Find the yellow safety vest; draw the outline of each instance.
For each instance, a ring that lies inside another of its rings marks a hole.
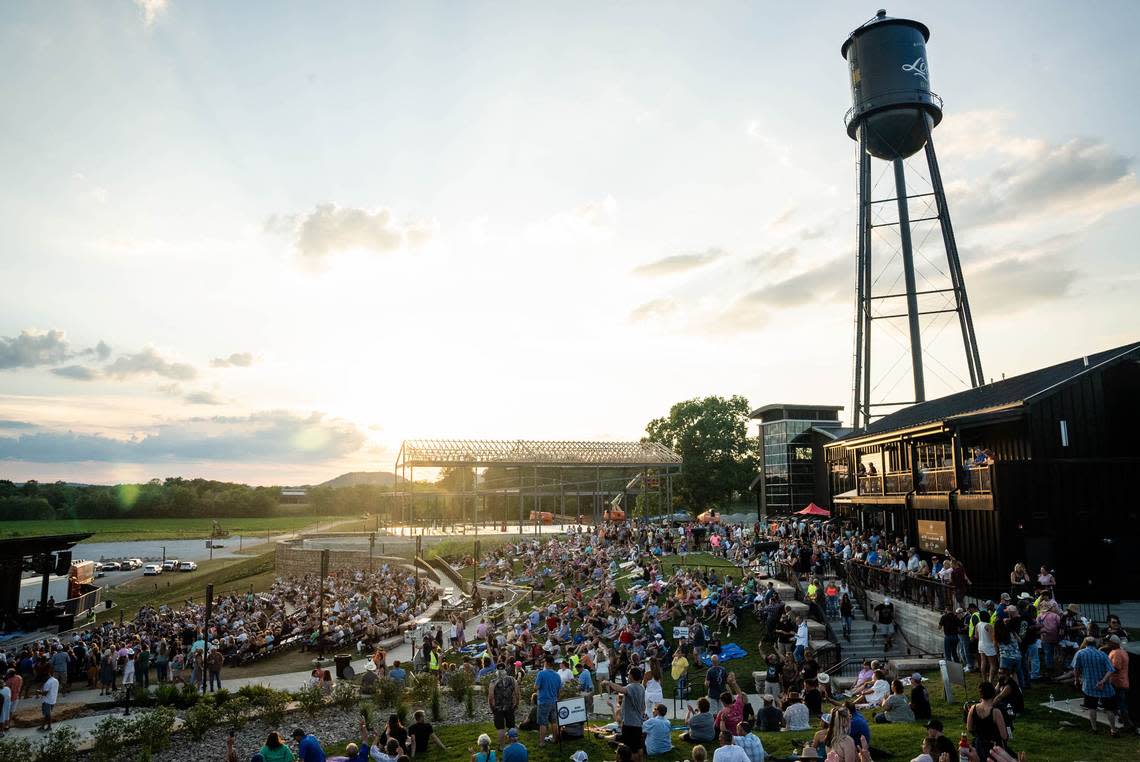
[[[430,653],[429,662],[429,669],[432,671],[438,671],[439,665],[437,655],[434,650]]]

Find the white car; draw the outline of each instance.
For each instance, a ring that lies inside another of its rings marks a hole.
[[[164,571],[177,571],[180,562],[176,559],[168,559],[162,563],[162,567]]]
[[[181,561],[177,569],[181,572],[195,571],[198,569],[198,565],[192,561]]]
[[[141,568],[144,564],[141,558],[128,558],[123,565],[127,570],[132,570]]]
[[[119,571],[120,567],[119,563],[114,561],[108,561],[101,564],[101,569],[104,571]]]
[[[143,568],[143,576],[156,576],[162,574],[163,569],[161,564],[152,563],[150,564],[146,564]]]

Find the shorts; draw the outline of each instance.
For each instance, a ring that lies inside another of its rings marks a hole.
[[[893,623],[886,623],[888,624],[879,623],[877,627],[879,634],[886,636],[893,635],[895,626]]]
[[[1082,705],[1087,709],[1093,710],[1099,707],[1106,711],[1115,711],[1118,705],[1118,696],[1114,695],[1110,697],[1097,697],[1083,694],[1083,698]]]
[[[536,722],[540,725],[556,724],[556,719],[557,703],[540,703],[537,705]]]
[[[41,708],[42,714],[44,718],[50,720],[54,706],[55,705],[45,702],[41,702]]]
[[[622,725],[620,739],[634,754],[642,749],[644,737],[642,726],[630,726]]]
[[[516,727],[515,718],[515,709],[501,711],[493,710],[493,717],[494,727],[498,730],[504,730]]]

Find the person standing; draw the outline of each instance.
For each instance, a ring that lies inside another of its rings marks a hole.
[[[136,665],[137,681],[141,683],[144,689],[149,689],[149,675],[151,660],[151,652],[148,644],[144,644],[139,652]]]
[[[713,654],[710,658],[710,665],[706,673],[706,678],[705,682],[707,689],[707,695],[711,702],[718,700],[720,695],[724,690],[727,683],[727,672],[725,668],[720,665],[719,656]]]
[[[1008,735],[1002,713],[995,708],[994,702],[997,694],[995,686],[989,682],[982,682],[979,686],[980,701],[970,707],[967,717],[967,729],[973,734],[975,747],[979,759],[985,760],[989,759],[990,750],[996,746],[1004,748]]]
[[[1130,716],[1127,698],[1130,687],[1129,680],[1129,655],[1126,650],[1122,648],[1117,636],[1113,635],[1106,638],[1104,649],[1115,671],[1110,675],[1110,682],[1116,691],[1117,705],[1117,711],[1122,726],[1129,728],[1133,726]]]
[[[1096,647],[1096,638],[1086,637],[1082,642],[1082,646],[1074,657],[1073,664],[1074,669],[1073,678],[1074,686],[1079,687],[1084,697],[1083,704],[1088,711],[1091,732],[1097,733],[1097,706],[1105,710],[1110,730],[1112,738],[1118,735],[1115,712],[1117,705],[1116,691],[1109,679],[1115,670],[1108,656]]]
[[[806,620],[801,616],[797,615],[795,619],[796,629],[794,644],[793,658],[797,664],[802,664],[804,660],[804,653],[808,646],[809,642],[809,629]]]
[[[537,715],[537,720],[539,727],[540,746],[548,742],[558,741],[559,730],[556,717],[557,703],[562,685],[562,679],[554,669],[554,657],[550,654],[546,654],[544,661],[544,668],[536,675],[535,686],[538,694]],[[550,733],[546,734],[549,726]]]
[[[635,762],[641,762],[644,758],[644,750],[643,727],[645,711],[645,693],[641,681],[643,675],[640,667],[632,667],[630,671],[630,682],[624,686],[619,686],[610,681],[604,683],[613,691],[624,695],[621,719],[621,741],[630,749]]]
[[[224,663],[224,657],[220,650],[215,646],[206,658],[206,665],[208,673],[209,683],[209,689],[212,693],[215,689],[215,683],[218,690],[222,689],[222,683],[220,677],[220,672]]]
[[[883,635],[884,639],[884,652],[889,652],[893,646],[894,632],[895,627],[894,622],[894,606],[889,596],[885,596],[882,603],[875,605],[874,610],[876,613],[877,627],[878,633]]]
[[[11,689],[7,682],[0,683],[0,737],[8,731],[11,717],[13,699]]]
[[[57,702],[60,685],[59,679],[50,674],[41,687],[41,709],[44,721],[38,730],[49,732],[52,730],[52,713]]]
[[[958,657],[959,632],[961,625],[961,621],[955,612],[953,606],[948,604],[944,613],[939,621],[939,626],[943,631],[944,658],[946,662],[956,661]]]
[[[497,676],[491,685],[488,694],[489,708],[491,709],[494,725],[498,732],[500,746],[503,745],[509,729],[516,727],[516,713],[520,700],[520,691],[517,681],[506,672],[505,664],[500,663],[497,667]]]

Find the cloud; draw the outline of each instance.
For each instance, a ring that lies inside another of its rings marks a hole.
[[[725,257],[727,253],[724,249],[717,247],[709,247],[703,251],[669,256],[658,260],[637,266],[633,269],[633,273],[644,276],[657,276],[670,275],[685,272],[702,267]]]
[[[267,411],[241,417],[191,418],[158,426],[152,432],[126,439],[119,439],[99,434],[82,434],[44,430],[7,437],[0,436],[0,459],[43,463],[94,462],[135,463],[193,462],[318,463],[346,456],[359,451],[366,441],[365,434],[352,423],[315,413],[305,416],[283,411]]]
[[[764,250],[747,260],[746,265],[750,268],[766,270],[779,270],[794,263],[798,258],[799,253],[797,248],[793,246]]]
[[[851,281],[854,263],[845,257],[837,257],[798,274],[757,288],[739,297],[725,310],[714,318],[708,326],[713,331],[745,332],[762,328],[776,311],[824,302],[834,302],[841,298]]]
[[[33,424],[23,421],[0,419],[0,429],[7,430],[29,429],[36,428]]]
[[[85,354],[93,354],[100,360],[105,360],[110,357],[112,350],[111,346],[101,339],[94,348],[85,350]]]
[[[159,16],[165,13],[168,7],[168,0],[135,0],[136,5],[139,7],[143,14],[144,25],[149,28],[156,22]]]
[[[752,120],[747,125],[745,130],[749,139],[759,144],[781,164],[786,167],[791,166],[791,149],[789,145],[769,135],[765,126],[760,120]]]
[[[216,357],[210,362],[211,367],[219,368],[234,367],[248,367],[252,365],[253,361],[253,357],[251,353],[247,352],[241,353],[233,353],[227,357]]]
[[[54,368],[49,371],[58,376],[74,380],[85,381],[90,381],[96,379],[99,375],[97,370],[85,366],[77,365],[70,365],[66,366]]]
[[[113,363],[107,366],[105,371],[108,376],[121,380],[140,375],[153,374],[175,380],[182,381],[194,379],[197,375],[196,369],[188,364],[168,361],[160,356],[154,348],[148,347],[137,353],[121,356]]]
[[[0,370],[60,364],[72,356],[63,331],[53,329],[46,332],[24,330],[17,337],[0,337]]]
[[[188,404],[203,405],[221,405],[226,404],[225,400],[215,395],[213,392],[200,390],[189,393],[185,395],[184,399]]]
[[[630,321],[635,322],[639,322],[657,318],[663,318],[673,313],[677,306],[676,302],[670,298],[659,298],[644,303],[632,310],[629,316]]]
[[[597,242],[606,240],[612,237],[618,224],[619,204],[613,196],[608,195],[600,199],[588,201],[572,209],[559,211],[529,225],[523,230],[522,237],[525,242],[537,245],[562,245],[575,242]]]
[[[981,160],[988,169],[981,177],[949,183],[946,190],[951,199],[951,210],[960,227],[979,226],[1009,226],[1035,224],[1043,219],[1069,226],[1086,226],[1115,211],[1140,205],[1140,185],[1137,181],[1133,158],[1094,138],[1077,138],[1061,143],[1011,134],[1008,127],[1016,122],[1012,111],[972,111],[948,118],[935,137],[935,144],[941,156],[956,160]]]
[[[319,260],[333,254],[355,250],[362,250],[377,254],[388,254],[406,248],[415,248],[429,242],[437,232],[435,221],[415,220],[399,220],[390,209],[380,208],[373,210],[338,206],[331,203],[320,203],[307,215],[275,215],[266,220],[265,229],[271,233],[285,233],[293,236],[295,249],[302,257],[312,260]]]
[[[1044,302],[1057,300],[1068,296],[1080,276],[1079,271],[1070,266],[1068,259],[1057,256],[1033,258],[1008,257],[973,269],[965,276],[973,314],[987,316],[1016,313]]]

